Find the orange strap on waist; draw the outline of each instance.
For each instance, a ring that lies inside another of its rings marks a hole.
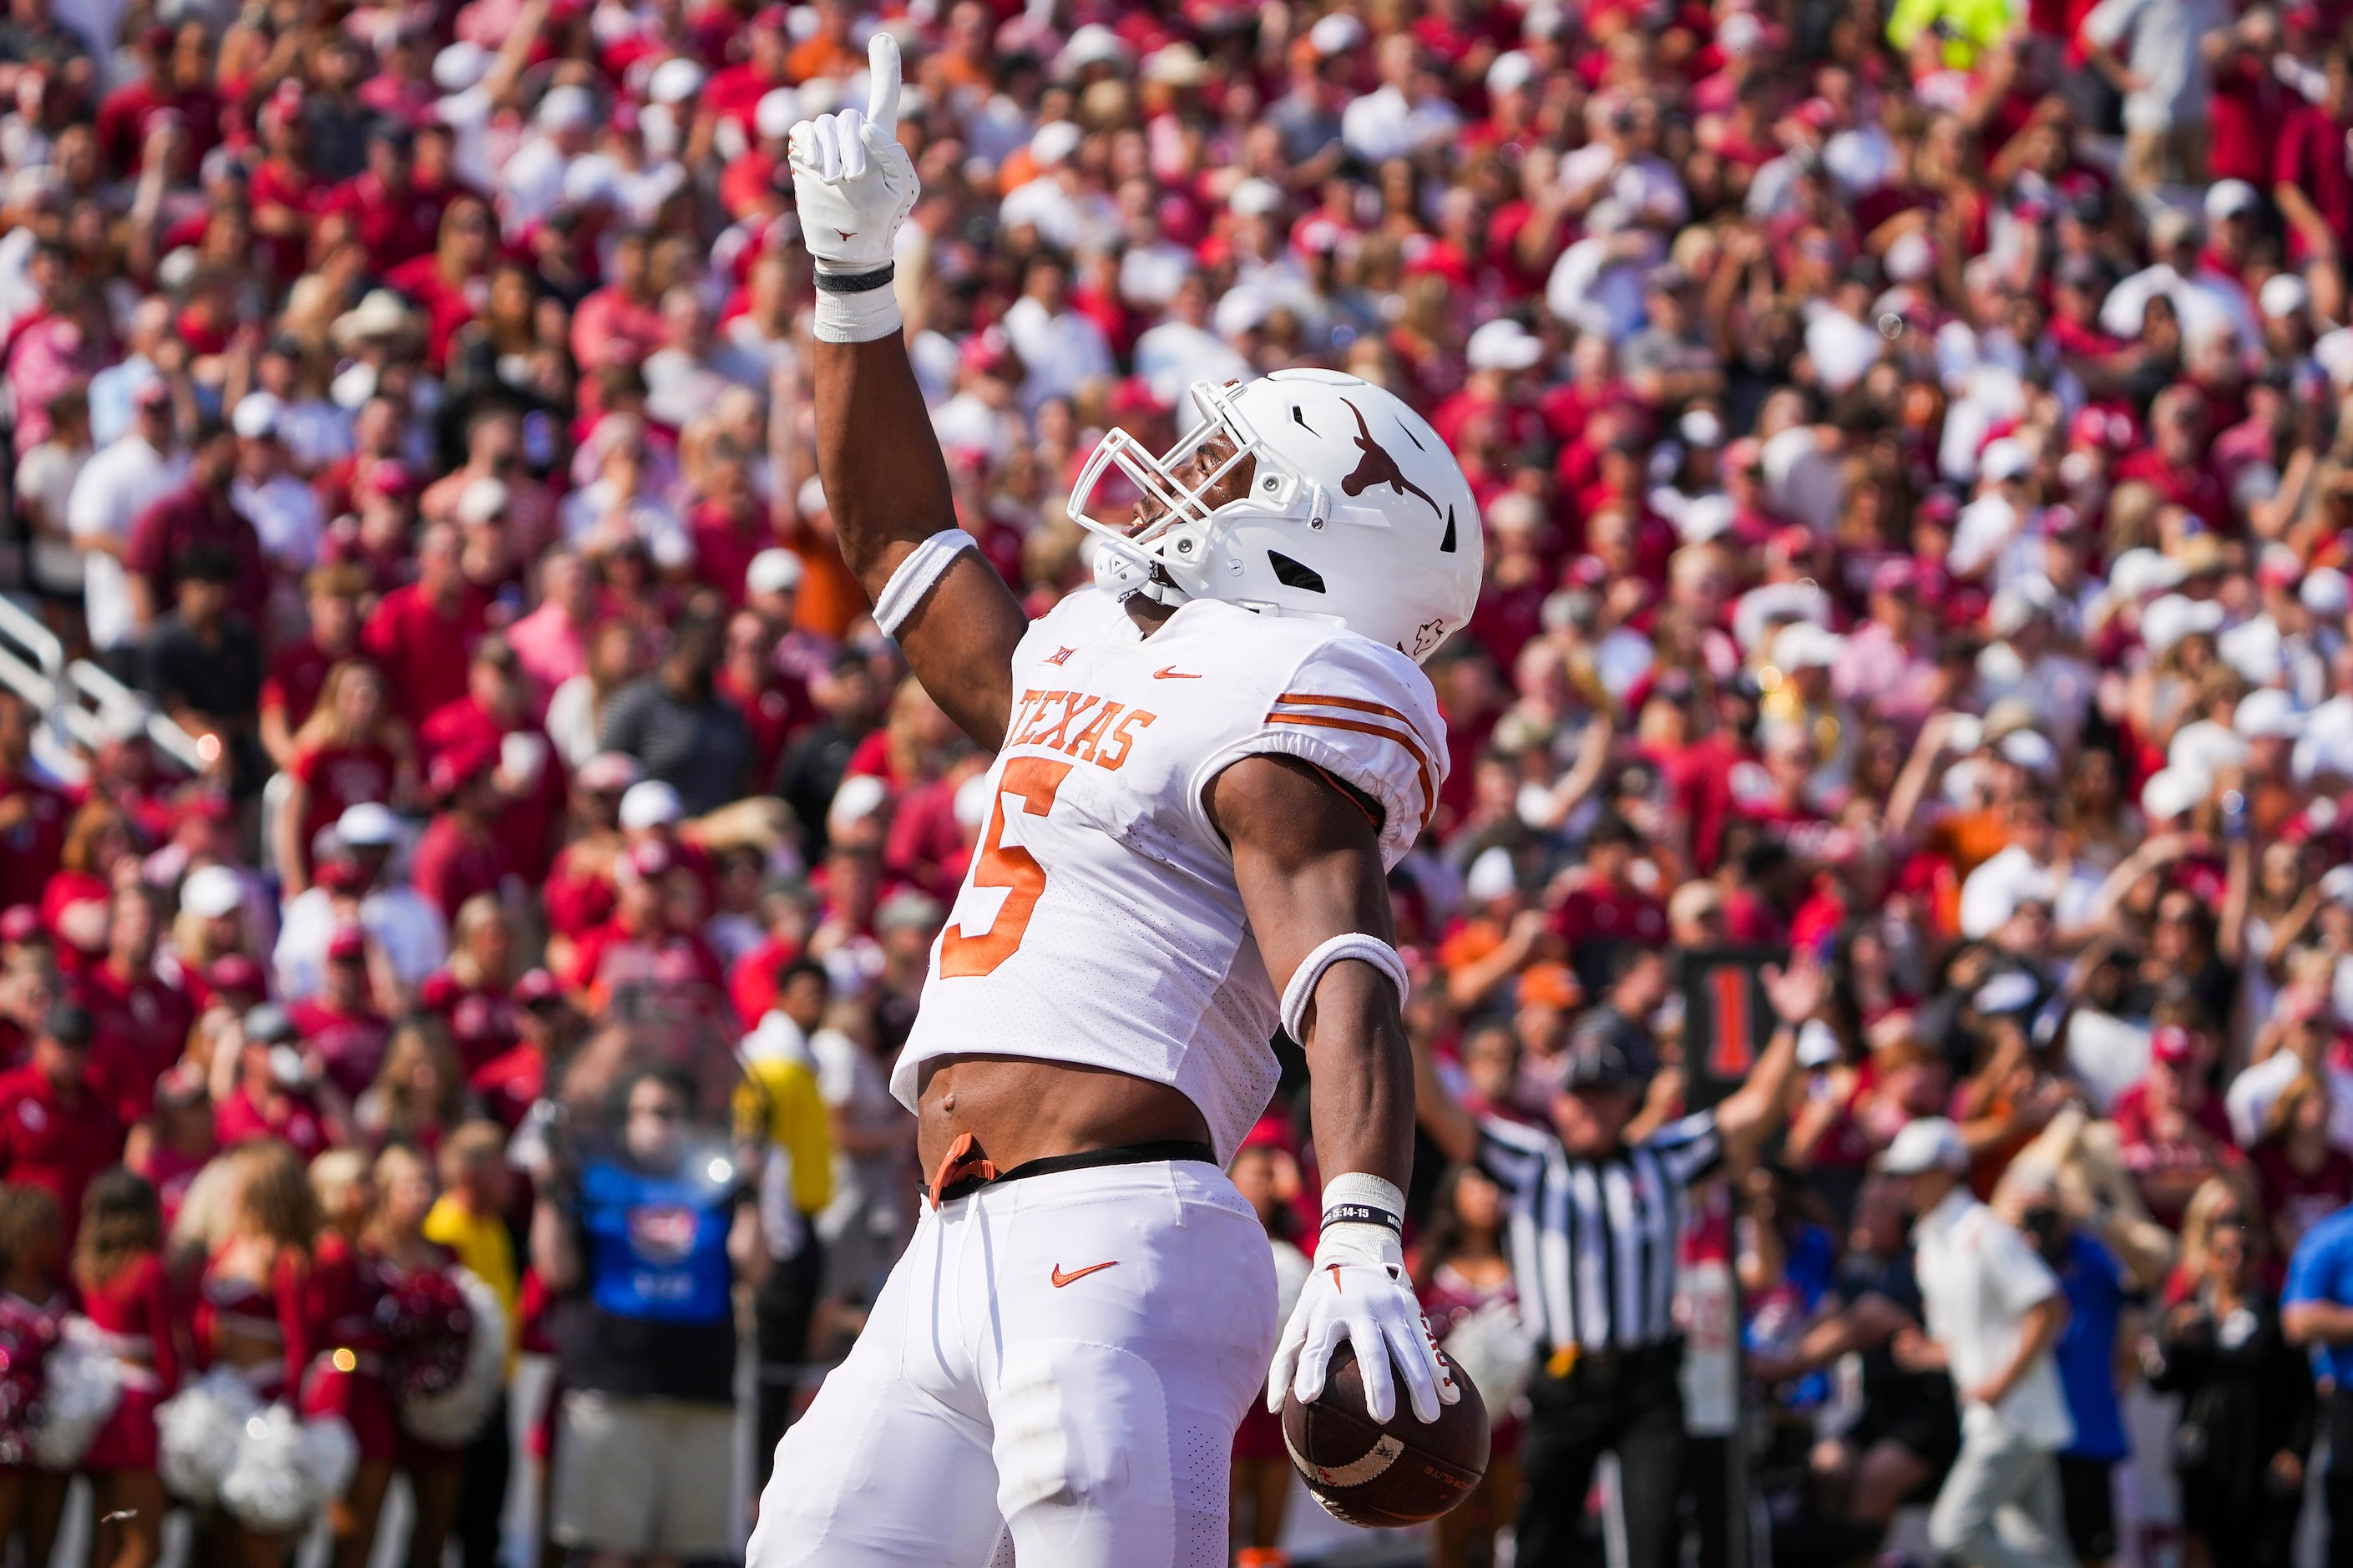
[[[997,1170],[993,1163],[986,1159],[969,1159],[975,1141],[969,1131],[959,1134],[943,1158],[930,1183],[927,1195],[934,1211],[938,1208],[943,1192],[954,1184],[974,1177],[984,1183],[996,1180]]]

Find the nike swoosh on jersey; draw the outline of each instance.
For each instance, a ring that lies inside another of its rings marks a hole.
[[[1176,671],[1172,665],[1154,671],[1153,678],[1156,679],[1203,679],[1200,674]]]
[[[1050,1279],[1053,1288],[1060,1289],[1085,1277],[1116,1266],[1118,1260],[1114,1259],[1085,1267],[1074,1271],[1065,1272],[1057,1265],[1051,1269]]]

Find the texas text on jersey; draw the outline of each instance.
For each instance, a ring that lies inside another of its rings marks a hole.
[[[1112,595],[1089,590],[1071,595],[1032,626],[1014,656],[1015,715],[990,778],[991,810],[977,853],[934,953],[920,1014],[892,1075],[893,1093],[913,1108],[923,1062],[948,1054],[1013,1054],[1104,1067],[1178,1088],[1203,1110],[1220,1162],[1231,1157],[1274,1089],[1275,992],[1250,933],[1227,847],[1203,808],[1203,790],[1241,756],[1272,752],[1305,760],[1379,805],[1381,856],[1391,867],[1411,847],[1433,809],[1446,763],[1445,732],[1428,679],[1403,655],[1350,632],[1306,619],[1268,618],[1217,601],[1188,601],[1147,639]]]

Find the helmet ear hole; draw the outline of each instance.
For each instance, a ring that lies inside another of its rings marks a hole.
[[[1440,548],[1441,553],[1452,553],[1458,551],[1457,531],[1454,509],[1450,505],[1447,510],[1446,528]]]
[[[1321,575],[1311,568],[1281,552],[1269,552],[1269,559],[1276,577],[1285,586],[1319,594],[1326,593],[1326,585]]]

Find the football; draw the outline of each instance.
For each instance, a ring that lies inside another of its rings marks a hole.
[[[1477,1388],[1446,1361],[1462,1396],[1427,1426],[1415,1416],[1393,1360],[1398,1393],[1398,1412],[1386,1425],[1374,1420],[1366,1408],[1361,1373],[1352,1344],[1344,1343],[1333,1357],[1324,1393],[1308,1405],[1286,1392],[1282,1415],[1285,1444],[1292,1460],[1324,1509],[1345,1522],[1367,1527],[1404,1526],[1430,1520],[1448,1512],[1469,1496],[1484,1474],[1490,1452],[1490,1423]]]

